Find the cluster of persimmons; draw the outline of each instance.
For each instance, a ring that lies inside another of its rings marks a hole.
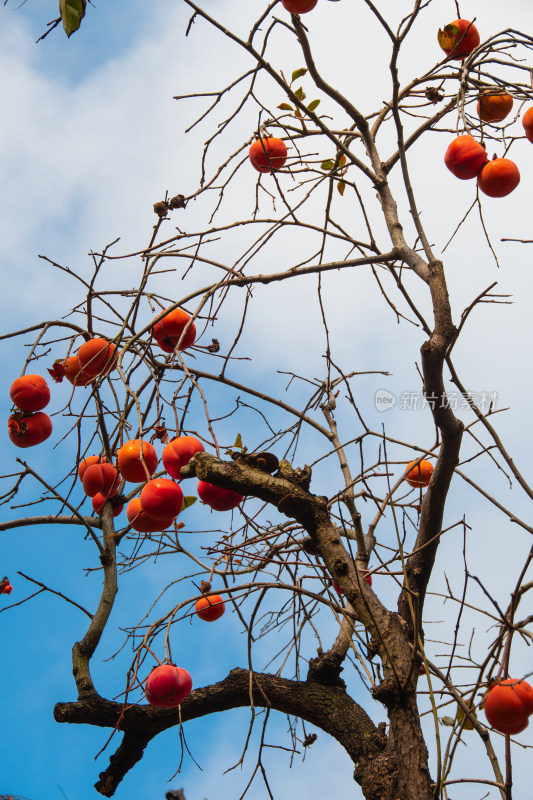
[[[515,162],[510,159],[494,156],[492,160],[488,159],[485,147],[468,133],[460,136],[453,140],[447,149],[444,160],[447,167],[455,176],[463,180],[477,178],[477,184],[481,192],[491,197],[500,198],[509,195],[520,183],[520,172]],[[458,19],[439,32],[439,43],[450,58],[461,60],[470,54],[480,43],[480,36],[474,24],[468,20]],[[498,87],[494,88],[489,87],[480,94],[477,105],[477,112],[481,121],[492,124],[502,122],[510,114],[513,104],[512,96]],[[523,116],[522,121],[527,139],[533,142],[533,106]]]
[[[183,509],[184,497],[180,484],[182,471],[195,453],[204,451],[204,444],[194,436],[181,435],[173,439],[165,445],[161,456],[166,476],[155,475],[160,460],[152,443],[139,439],[124,441],[116,452],[116,463],[112,463],[102,454],[85,456],[78,465],[78,476],[84,492],[91,500],[94,512],[102,516],[106,502],[110,502],[115,517],[123,511],[121,488],[128,482],[141,485],[139,494],[129,501],[126,511],[128,523],[138,533],[154,533],[163,531],[171,526]],[[50,401],[50,390],[43,376],[31,374],[18,378],[11,384],[10,395],[16,409],[9,418],[9,437],[17,447],[29,447],[44,441],[52,433],[52,421],[42,410]],[[65,376],[75,388],[88,386],[99,378],[108,376],[117,366],[117,346],[103,337],[93,337],[82,344],[76,354],[55,362],[49,371],[56,382],[61,382]],[[146,697],[154,706],[168,707],[178,706],[192,689],[192,678],[186,670],[171,664],[160,664],[149,674],[145,687]],[[160,314],[151,328],[152,339],[164,352],[171,353],[176,349],[184,350],[194,344],[196,333],[194,323],[186,312],[178,308]],[[198,497],[215,511],[227,511],[236,508],[244,499],[242,495],[199,480],[197,487]],[[199,618],[206,621],[213,621],[224,615],[225,605],[221,595],[211,593],[209,583],[202,586],[203,596],[196,602],[195,611]],[[410,486],[423,488],[428,485],[433,471],[433,465],[423,458],[407,464],[405,479]],[[2,586],[2,593],[9,593],[12,587],[6,577]],[[367,573],[365,580],[372,586],[372,577]]]
[[[193,436],[178,436],[164,446],[162,460],[166,475],[154,477],[159,461],[155,448],[150,442],[139,439],[124,441],[117,451],[115,465],[102,455],[87,456],[78,464],[78,475],[84,492],[91,499],[94,512],[102,516],[106,501],[111,501],[114,517],[121,513],[123,506],[116,497],[126,481],[143,485],[139,495],[130,500],[126,509],[128,524],[136,531],[142,533],[161,532],[172,525],[183,508],[184,496],[180,484],[181,470],[196,452],[205,451],[202,442]],[[50,401],[50,387],[41,375],[29,374],[16,379],[11,385],[10,396],[15,407],[8,420],[8,436],[17,447],[27,448],[45,441],[52,434],[52,420],[42,410]],[[55,381],[60,382],[65,378],[75,387],[86,387],[98,379],[109,375],[117,366],[117,346],[102,337],[93,337],[82,343],[76,354],[57,361],[49,371]],[[150,674],[145,688],[148,701],[155,705],[169,707],[179,704],[191,690],[192,680],[186,671],[172,665],[159,665]],[[158,316],[151,330],[152,339],[165,353],[172,353],[176,348],[184,350],[194,344],[196,333],[194,322],[186,312],[178,307]],[[198,481],[197,492],[202,501],[216,511],[226,511],[237,507],[244,498],[238,493],[217,487],[204,481]],[[220,595],[211,593],[207,583],[205,593],[196,603],[195,612],[203,621],[214,621],[224,614],[225,605]],[[6,577],[0,584],[0,593],[9,594],[13,588]]]
[[[143,484],[140,494],[128,502],[127,517],[130,527],[141,533],[160,532],[171,526],[183,509],[184,497],[180,486],[181,472],[195,453],[205,451],[202,442],[193,436],[178,436],[165,445],[162,454],[163,465],[168,477],[154,476],[159,460],[154,446],[147,441],[135,439],[124,442],[117,452],[116,465],[109,463],[105,456],[95,455],[84,458],[78,466],[78,476],[96,514],[102,515],[106,501],[110,500],[116,517],[124,507],[115,499],[123,482]],[[480,190],[492,197],[504,197],[517,186],[520,178],[517,166],[506,158],[487,160],[485,148],[468,134],[454,139],[445,156],[446,166],[460,179],[477,178]],[[52,421],[42,410],[50,401],[50,391],[44,378],[38,375],[24,375],[13,382],[10,393],[15,409],[9,418],[9,438],[18,447],[33,446],[47,439],[52,431]],[[524,730],[533,711],[533,688],[523,680],[508,680],[494,682],[485,699],[485,711],[488,722],[499,732],[514,734]],[[76,354],[56,362],[50,372],[55,381],[61,381],[65,376],[74,387],[87,386],[110,373],[116,366],[116,346],[105,339],[97,337],[83,343]],[[192,678],[186,670],[173,664],[160,664],[149,673],[145,686],[145,696],[151,705],[168,708],[179,706],[192,690]],[[188,349],[196,340],[195,324],[184,310],[177,308],[161,314],[151,329],[152,340],[166,353]],[[460,18],[439,31],[438,42],[449,58],[462,60],[480,44],[480,34],[471,22]],[[267,173],[281,169],[287,160],[287,148],[283,140],[275,137],[266,137],[255,140],[249,149],[249,161],[258,172]],[[485,123],[501,122],[510,112],[514,100],[506,92],[488,89],[479,96],[478,115]],[[199,499],[216,511],[232,510],[242,502],[244,496],[199,480],[197,488]],[[226,608],[221,595],[210,593],[210,585],[205,583],[204,596],[196,602],[195,612],[204,621],[214,621],[222,616]],[[429,485],[434,469],[430,461],[420,458],[408,463],[403,479],[412,487],[422,489]],[[282,0],[284,8],[294,14],[310,12],[319,0]],[[533,107],[524,114],[523,122],[527,138],[533,142]],[[5,577],[0,584],[0,593],[9,593],[13,587]],[[371,574],[363,577],[372,586]],[[333,588],[341,595],[339,587],[333,582]]]
[[[517,166],[511,159],[495,157],[489,161],[485,147],[470,134],[465,134],[456,138],[449,146],[445,154],[445,164],[454,175],[463,180],[476,178],[480,191],[491,197],[503,197],[511,193],[520,183],[520,174]],[[480,45],[480,35],[474,24],[466,19],[457,19],[439,31],[438,40],[441,47],[450,59],[462,60]],[[253,167],[261,173],[275,172],[284,166],[288,152],[284,141],[277,137],[262,137],[253,142],[249,150],[249,159]],[[498,88],[486,88],[479,96],[477,110],[480,120],[492,124],[502,122],[509,114],[513,105],[512,96]],[[306,13],[315,7],[318,0],[282,0],[283,6],[293,14]],[[533,106],[523,114],[522,121],[527,139],[533,142]]]

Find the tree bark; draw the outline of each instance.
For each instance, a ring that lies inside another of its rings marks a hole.
[[[396,797],[396,757],[384,734],[384,724],[376,727],[363,709],[340,686],[331,686],[311,680],[295,681],[263,673],[253,673],[251,681],[249,670],[237,668],[231,671],[225,679],[210,686],[194,690],[181,705],[181,718],[183,722],[210,714],[250,705],[251,699],[256,707],[268,707],[305,720],[334,737],[343,747],[355,765],[354,777],[360,784],[367,800],[391,800]],[[179,724],[179,709],[158,709],[148,705],[136,705],[125,708],[122,704],[94,695],[75,702],[58,703],[54,710],[55,721],[115,728],[125,733],[122,743],[110,760],[109,768],[102,773],[95,787],[102,795],[111,796],[128,770],[140,759],[148,742],[162,731]]]

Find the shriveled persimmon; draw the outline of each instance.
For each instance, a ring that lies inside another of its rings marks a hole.
[[[429,484],[434,468],[431,462],[423,458],[417,466],[415,461],[417,460],[409,462],[405,470],[407,474],[405,479],[410,486],[416,488],[421,487],[425,487]]]
[[[165,447],[162,454],[162,459],[164,467],[169,475],[177,480],[181,480],[181,468],[187,465],[194,454],[198,452],[203,452],[205,449],[201,441],[192,436],[180,436],[169,442]]]
[[[479,189],[485,194],[494,198],[500,198],[508,195],[517,187],[520,181],[520,173],[517,166],[512,160],[505,158],[494,158],[493,160],[486,163],[478,175],[477,181]]]
[[[135,531],[142,533],[154,533],[163,531],[172,525],[174,521],[175,517],[165,520],[157,520],[150,517],[142,510],[140,498],[136,497],[129,502],[126,510],[128,522]]]
[[[180,486],[172,480],[165,478],[158,478],[148,481],[141,491],[140,500],[142,511],[148,516],[157,520],[167,520],[175,517],[181,512],[183,504],[183,493]]]
[[[480,119],[486,122],[499,122],[506,118],[512,109],[513,104],[513,100],[512,96],[502,91],[498,91],[487,89],[480,96],[477,105],[477,109]]]
[[[8,422],[8,434],[12,443],[21,448],[27,448],[41,443],[47,439],[52,433],[52,422],[49,416],[45,413],[41,411],[33,413],[28,413],[20,411],[10,415]]]
[[[318,0],[281,0],[283,5],[285,9],[294,14],[299,14],[306,13],[314,8],[317,4]]]
[[[191,322],[191,318],[189,314],[179,307],[168,312],[153,325],[152,330],[152,334],[158,345],[164,352],[171,353],[174,351],[183,334],[188,323],[190,324],[185,333],[178,349],[182,351],[193,345],[196,338],[196,330],[194,322]]]
[[[141,460],[141,440],[136,439],[125,442],[118,451],[118,467],[120,472],[126,481],[133,482],[139,482],[147,480],[155,471],[158,462],[158,458],[154,447],[147,441],[142,440],[142,453],[144,464]]]
[[[440,46],[449,57],[456,60],[460,60],[469,55],[480,43],[480,35],[474,24],[467,20],[463,19],[458,19],[447,25],[438,32],[438,41]]]
[[[116,360],[116,347],[107,340],[100,337],[95,337],[81,345],[77,353],[81,367],[99,374],[114,368]]]
[[[197,487],[198,495],[202,501],[216,511],[225,511],[234,509],[243,501],[244,497],[236,492],[226,489],[221,488],[207,482],[200,480]]]
[[[50,398],[50,391],[48,385],[42,376],[35,374],[20,376],[11,384],[10,391],[10,397],[14,405],[19,409],[26,412],[34,412],[39,411],[48,405]]]
[[[221,596],[217,594],[213,595],[205,596],[199,599],[195,605],[195,610],[198,617],[205,621],[214,621],[220,618],[225,613],[225,604]]]
[[[249,150],[249,158],[251,163],[258,172],[267,173],[281,169],[285,163],[287,156],[287,148],[283,140],[275,137],[269,137],[267,138],[257,139],[251,146]]]

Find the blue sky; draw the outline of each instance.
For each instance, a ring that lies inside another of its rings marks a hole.
[[[0,257],[5,289],[0,296],[3,332],[62,315],[79,297],[77,286],[36,257],[42,253],[87,278],[93,268],[87,253],[120,236],[119,252],[137,249],[148,239],[153,221],[152,204],[167,191],[193,193],[198,181],[197,162],[209,125],[186,137],[183,132],[201,106],[198,100],[177,104],[172,95],[218,87],[247,62],[198,22],[187,40],[183,34],[190,14],[181,2],[152,4],[135,0],[90,5],[80,31],[67,40],[60,28],[38,44],[34,42],[57,12],[55,3],[29,1],[19,8],[11,1],[0,9],[0,91],[4,108],[0,126]],[[99,796],[92,787],[113,748],[94,761],[108,731],[53,723],[53,703],[75,698],[70,663],[71,644],[84,633],[86,616],[47,593],[0,616],[2,631],[2,706],[10,729],[3,746],[0,791],[37,800],[92,800]],[[500,204],[487,201],[483,209],[503,266],[496,268],[475,219],[461,231],[445,257],[455,314],[494,279],[517,300],[513,306],[480,306],[455,355],[473,391],[498,391],[502,405],[513,409],[498,421],[521,465],[527,465],[531,447],[522,421],[530,412],[530,305],[532,256],[529,249],[498,242],[504,236],[530,237],[531,144],[521,141],[515,147],[523,179],[519,190]],[[400,336],[393,316],[379,306],[380,294],[370,275],[347,277],[333,275],[324,294],[327,312],[335,322],[331,341],[344,366],[391,371],[389,378],[362,377],[358,386],[373,425],[402,429],[402,438],[432,444],[433,432],[429,417],[396,408],[385,416],[372,408],[373,392],[382,387],[396,394],[420,388],[415,362],[422,339],[420,331],[403,325]],[[222,772],[237,761],[246,735],[250,712],[241,710],[187,724],[187,742],[202,771],[186,756],[181,774],[168,783],[180,760],[177,730],[158,737],[115,794],[118,800],[161,799],[169,788],[184,787],[187,800],[239,797],[255,764],[253,753],[243,767],[222,778]],[[274,392],[284,392],[288,377],[272,374],[280,366],[320,378],[325,344],[322,330],[307,324],[308,309],[316,307],[313,281],[293,286],[258,289],[243,355],[257,354],[256,377]],[[84,575],[84,569],[94,563],[93,547],[67,526],[37,526],[0,533],[2,570],[16,586],[9,603],[29,595],[29,585],[15,574],[20,570],[55,587],[93,611],[99,594],[99,574]],[[386,64],[376,66],[369,80],[367,60],[374,56],[361,23],[344,3],[319,2],[316,12],[306,18],[323,64],[337,63],[339,88],[358,92],[365,112],[371,109],[374,96],[387,97]],[[117,648],[117,630],[139,619],[163,586],[183,569],[160,559],[122,577],[112,626],[94,660],[94,675],[103,695],[119,695],[129,652],[107,662]],[[475,564],[504,600],[517,566],[498,552],[510,536],[521,559],[530,540],[458,483],[450,507],[450,523],[466,512],[473,531],[468,544]],[[218,623],[182,622],[173,649],[177,662],[191,672],[195,687],[223,678],[231,667],[246,664],[246,643],[235,615],[226,614]],[[311,800],[325,796],[358,796],[348,758],[321,733],[303,765],[273,751],[272,783],[276,800],[304,793]],[[442,133],[420,145],[412,174],[438,251],[472,201],[472,192],[447,173],[440,159],[451,133]],[[434,29],[455,17],[455,2],[433,3],[401,68],[405,76],[422,72],[439,55],[434,48]],[[68,441],[54,449],[52,442],[18,454],[46,476],[70,468],[76,444]],[[460,3],[464,17],[477,15],[482,33],[501,29],[501,4],[487,0],[482,9],[472,0]],[[26,352],[21,338],[2,342],[0,356],[6,387],[18,374]],[[442,572],[435,576],[435,591],[443,586],[444,572],[461,587],[456,565],[461,553],[460,535],[453,534],[443,548]],[[533,31],[531,3],[510,0],[503,25]],[[245,111],[213,156],[250,137],[257,117]],[[247,31],[241,2],[206,3],[220,19]],[[112,262],[101,281],[120,286],[136,284],[129,263]],[[253,205],[253,177],[243,175],[233,198],[244,216]],[[229,515],[206,520],[206,509],[193,508],[186,529],[228,526]],[[282,263],[296,260],[290,237],[283,247],[258,259],[258,270],[272,257]],[[215,534],[183,533],[184,541],[200,557]],[[255,414],[245,411],[239,432],[253,440],[260,428]],[[229,340],[237,324],[229,313],[212,333]],[[312,436],[300,446],[301,462],[316,459],[318,443]],[[330,460],[315,472],[327,492],[334,486]],[[53,388],[54,411],[69,398],[65,384]],[[234,393],[220,391],[215,398],[225,412],[234,404]],[[275,642],[258,646],[258,668],[268,661]],[[200,201],[185,225],[206,225]],[[6,472],[15,471],[14,452],[5,434]],[[302,65],[289,51],[279,54],[286,71]],[[172,590],[173,601],[196,592],[191,582]],[[516,669],[529,672],[527,651],[517,649]],[[525,518],[529,508],[514,489],[508,493]],[[228,445],[236,433],[231,421],[219,426]],[[489,486],[499,487],[497,471],[489,467],[483,475]],[[280,716],[272,721],[272,740],[288,726]],[[16,502],[34,501],[38,488],[33,483]],[[516,775],[523,775],[529,755],[518,753]],[[398,0],[386,0],[383,9],[399,15]],[[518,782],[514,800],[526,800],[529,794]],[[236,245],[231,240],[214,251],[225,256]],[[433,620],[442,618],[441,599],[435,598]],[[264,798],[266,790],[259,782],[249,797]],[[292,401],[302,401],[304,389],[292,386]],[[386,598],[389,585],[378,577],[375,584]],[[3,507],[4,520],[25,511]],[[227,304],[235,314],[242,305],[242,297]],[[479,758],[477,744],[472,744],[467,757]],[[288,328],[295,347],[283,347]],[[375,722],[385,719],[381,709],[373,710]],[[234,374],[246,376],[247,361]],[[490,642],[491,631],[476,631]],[[67,423],[58,415],[57,431]]]

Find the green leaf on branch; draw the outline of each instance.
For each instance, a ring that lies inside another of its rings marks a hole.
[[[59,0],[59,11],[62,21],[64,29],[68,37],[80,27],[81,21],[85,15],[86,7],[86,0]]]
[[[294,110],[292,106],[290,104],[286,103],[282,103],[276,107],[280,109],[282,110],[291,111],[293,111]]]
[[[459,705],[456,715],[456,719],[459,724],[463,723],[463,728],[466,730],[474,730],[474,725],[470,718],[466,717],[465,713]],[[476,718],[477,718],[475,713],[471,708],[471,714]]]
[[[345,191],[346,185],[344,181],[338,181],[337,184],[337,190],[341,196],[343,196]]]
[[[330,171],[334,168],[334,164],[333,160],[329,159],[331,160],[326,160],[322,162],[320,166],[322,170],[326,171]]]
[[[242,450],[243,448],[242,441],[242,437],[240,433],[239,433],[236,438],[234,445],[234,447]]]
[[[308,111],[314,111],[320,103],[320,99],[316,99],[312,101],[311,102],[307,107]]]
[[[449,727],[453,727],[455,723],[454,719],[450,717],[446,716],[445,716],[441,718],[440,719],[441,724]]]
[[[183,500],[182,511],[183,511],[197,502],[197,497],[195,496],[184,496]]]
[[[303,101],[304,100],[306,96],[304,92],[302,87],[300,87],[295,91],[295,95],[299,101]]]
[[[307,70],[306,68],[300,68],[293,71],[291,79],[291,84],[296,80],[306,74]]]

